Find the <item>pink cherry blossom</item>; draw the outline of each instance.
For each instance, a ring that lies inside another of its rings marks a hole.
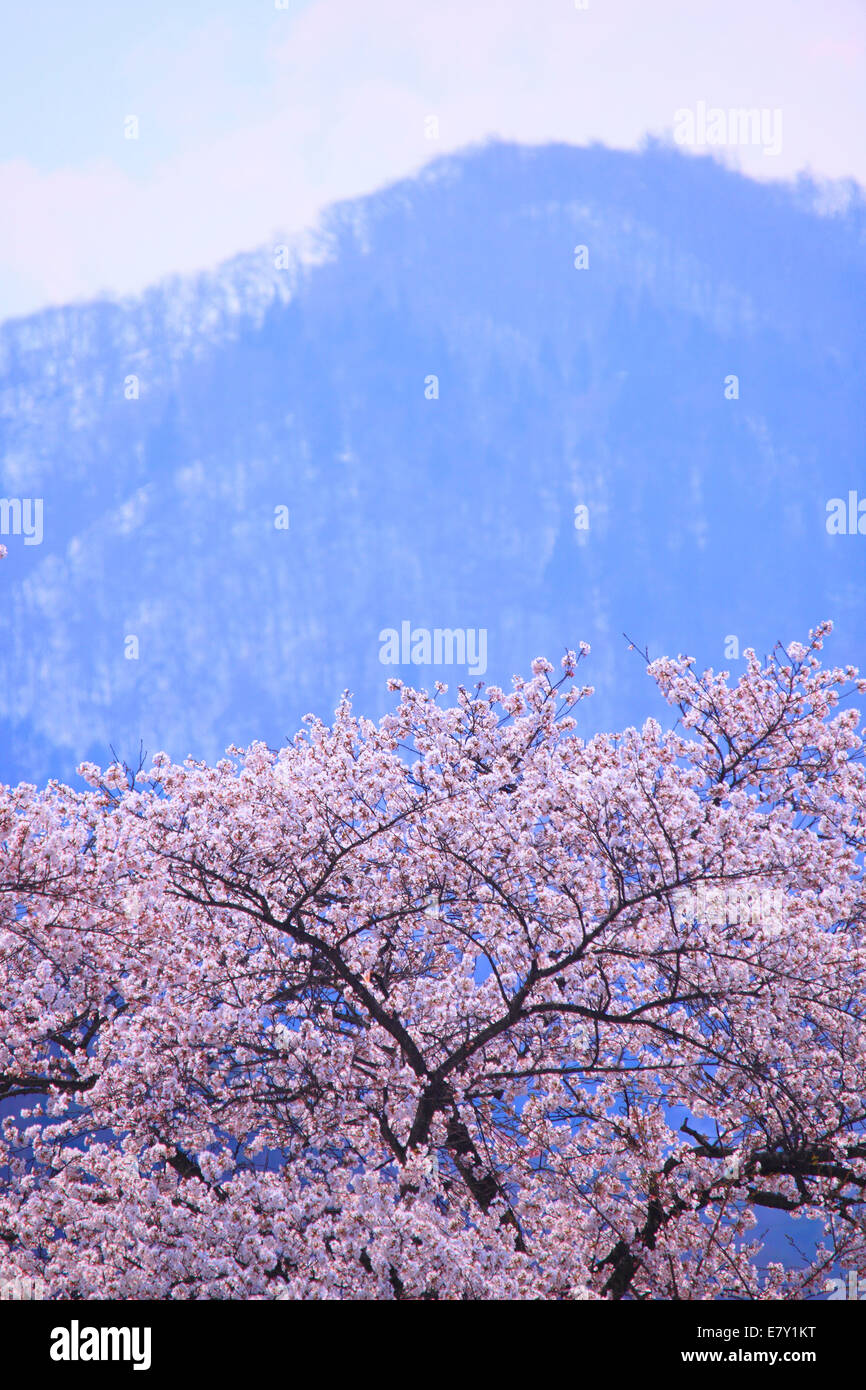
[[[58,1298],[455,1299],[790,1298],[821,1290],[833,1264],[865,1272],[866,1086],[863,859],[866,799],[859,718],[848,697],[866,688],[855,672],[819,663],[828,624],[761,662],[749,651],[741,679],[696,670],[688,658],[656,660],[648,668],[677,722],[582,738],[579,712],[590,688],[566,686],[589,649],[567,652],[558,684],[546,659],[508,693],[458,691],[453,706],[395,681],[396,707],[376,726],[342,700],[330,727],[311,715],[288,747],[234,750],[214,767],[156,756],[148,770],[82,765],[83,791],[55,783],[0,788],[0,1096],[17,1108],[2,1124],[0,1214],[4,1277],[39,1276]],[[818,1252],[787,1269],[761,1260],[761,1213],[776,1210],[824,1223]]]

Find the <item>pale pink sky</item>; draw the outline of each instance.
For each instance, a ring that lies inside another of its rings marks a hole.
[[[50,111],[36,148],[37,106],[5,100],[0,177],[0,317],[98,294],[137,290],[168,272],[198,269],[311,224],[329,201],[374,190],[441,153],[493,136],[527,142],[600,140],[615,147],[636,147],[647,133],[670,134],[682,108],[749,106],[781,112],[781,150],[739,144],[715,152],[757,178],[787,178],[803,169],[823,178],[866,180],[866,10],[863,0],[658,0],[591,0],[585,11],[569,0],[312,0],[278,11],[273,0],[219,0],[163,22],[155,4],[151,32],[141,14],[121,51],[68,52],[59,41],[43,60],[44,99]],[[54,116],[51,94],[63,91],[65,64],[80,64],[81,80]],[[123,118],[139,115],[140,140],[123,139]],[[438,117],[438,139],[425,138],[425,119]],[[20,51],[7,62],[23,71]]]

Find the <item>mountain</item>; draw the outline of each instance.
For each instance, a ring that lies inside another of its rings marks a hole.
[[[138,298],[53,309],[0,326],[0,518],[13,531],[16,501],[42,499],[43,536],[0,535],[10,554],[0,567],[0,777],[71,777],[80,758],[134,757],[139,747],[214,759],[231,743],[284,741],[309,709],[327,717],[345,686],[372,717],[391,705],[384,681],[473,683],[466,665],[382,665],[384,629],[464,629],[487,635],[486,681],[504,684],[540,653],[556,662],[565,647],[589,640],[592,728],[635,723],[664,709],[622,633],[656,654],[684,651],[735,674],[743,661],[724,652],[799,638],[825,616],[838,624],[827,656],[838,662],[864,662],[866,535],[828,533],[828,501],[866,495],[863,440],[866,201],[861,190],[756,183],[712,161],[653,144],[638,152],[493,143],[433,162],[418,176],[333,209],[308,237],[237,257],[213,273],[167,280]]]

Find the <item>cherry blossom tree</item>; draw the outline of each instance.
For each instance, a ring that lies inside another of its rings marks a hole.
[[[516,1299],[772,1299],[820,1292],[835,1263],[865,1272],[866,1086],[863,859],[866,793],[853,691],[866,689],[855,670],[821,666],[827,625],[762,662],[749,650],[742,676],[697,671],[689,658],[654,660],[647,669],[673,710],[669,732],[653,719],[615,735],[580,737],[579,705],[592,691],[573,682],[588,648],[565,655],[561,677],[542,659],[508,692],[399,689],[394,710],[375,725],[341,702],[330,728],[312,716],[289,747],[234,749],[214,767],[156,756],[149,768],[81,766],[88,789],[3,787],[0,799],[0,1097],[7,1103],[0,1152],[0,1254],[5,1277],[43,1277],[50,1298]],[[761,1262],[761,1222],[768,1208],[822,1222],[823,1237],[786,1267]],[[706,911],[723,894],[758,911]]]

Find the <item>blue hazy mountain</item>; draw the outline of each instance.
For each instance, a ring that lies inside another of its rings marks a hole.
[[[420,176],[332,209],[315,235],[237,257],[214,273],[165,281],[138,298],[54,309],[0,326],[0,496],[43,500],[43,542],[4,534],[9,556],[0,567],[0,777],[71,777],[78,760],[146,750],[216,758],[229,743],[282,742],[309,709],[327,716],[345,686],[372,717],[393,703],[384,681],[472,683],[465,666],[382,665],[382,630],[483,629],[487,635],[487,682],[505,683],[540,653],[554,660],[583,637],[594,646],[585,677],[598,691],[587,712],[594,728],[634,723],[665,710],[622,636],[737,673],[743,662],[725,657],[726,638],[764,650],[832,616],[838,627],[827,655],[841,662],[864,662],[866,535],[829,535],[827,502],[865,497],[863,337],[866,277],[866,203],[861,192],[797,185],[759,185],[711,161],[653,144],[639,153],[554,146],[529,149],[495,143],[434,162]]]

